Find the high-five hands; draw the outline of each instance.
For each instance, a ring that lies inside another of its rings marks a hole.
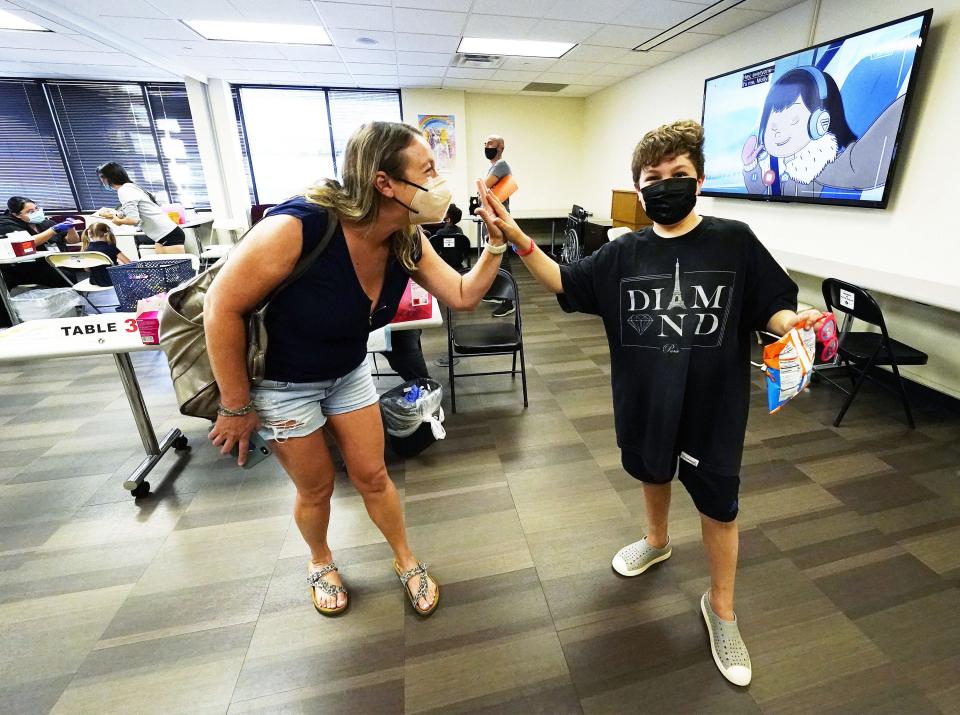
[[[515,244],[523,241],[525,235],[497,197],[488,188],[483,181],[477,180],[478,195],[480,200],[480,206],[475,213],[482,218],[487,228],[491,239],[498,240],[505,240]]]

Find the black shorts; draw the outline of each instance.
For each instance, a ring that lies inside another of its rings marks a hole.
[[[172,231],[160,239],[156,240],[157,244],[167,247],[180,245],[184,245],[186,236],[182,229],[178,226]]]
[[[725,475],[714,472],[700,464],[694,464],[681,457],[678,450],[673,460],[675,464],[674,472],[690,495],[699,512],[712,519],[722,522],[732,522],[738,514],[738,500],[740,480],[739,475]],[[673,480],[673,475],[666,477],[649,475],[646,471],[640,456],[627,450],[621,450],[622,465],[628,474],[641,481],[653,484],[666,484]]]

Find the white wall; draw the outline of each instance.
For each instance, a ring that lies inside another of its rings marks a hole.
[[[489,134],[499,134],[505,138],[504,159],[509,163],[519,187],[510,201],[512,212],[558,210],[567,213],[573,203],[581,203],[581,185],[584,132],[584,98],[482,94],[467,93],[466,108],[468,120],[467,144],[468,176],[472,186],[477,178],[484,178],[490,165],[483,152],[483,143]]]
[[[877,290],[893,335],[931,354],[930,365],[908,371],[912,378],[960,398],[960,316],[954,311],[960,308],[960,242],[956,225],[957,190],[951,176],[960,159],[960,144],[953,140],[960,111],[960,0],[875,0],[853,3],[846,0],[823,0],[813,35],[816,43],[932,7],[933,23],[923,59],[891,199],[887,210],[789,204],[775,204],[704,198],[697,204],[702,213],[746,220],[787,268],[819,276],[829,273]],[[587,206],[610,206],[610,189],[631,187],[629,164],[632,149],[645,131],[678,118],[700,119],[704,79],[809,45],[814,3],[809,1],[586,98],[585,172],[581,190]],[[817,305],[823,304],[818,292],[808,284],[801,297]],[[914,301],[940,305],[935,309]]]

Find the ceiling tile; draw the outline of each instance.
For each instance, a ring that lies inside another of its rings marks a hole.
[[[806,0],[747,0],[737,7],[739,9],[756,10],[776,13],[805,1]]]
[[[105,23],[112,32],[136,40],[144,38],[159,39],[189,40],[202,39],[200,35],[181,23],[174,20],[164,20],[116,17]]]
[[[610,47],[598,45],[580,44],[564,55],[564,60],[571,59],[587,61],[604,62],[612,61],[626,51],[624,48]]]
[[[447,53],[419,52],[397,51],[398,63],[407,64],[437,66],[448,66],[453,58],[452,54]]]
[[[588,96],[595,93],[601,89],[595,86],[577,85],[571,85],[556,93],[559,96],[568,96],[581,97]]]
[[[396,48],[396,40],[393,32],[352,29],[343,29],[333,28],[329,33],[335,46],[341,48],[392,50]],[[358,38],[368,38],[376,41],[375,45],[357,42]]]
[[[391,50],[373,50],[363,49],[345,48],[340,51],[344,61],[351,62],[362,62],[381,63],[396,64],[397,60],[395,51]]]
[[[281,60],[276,60],[257,58],[246,58],[238,60],[244,69],[250,70],[278,72],[295,72],[296,68],[293,62],[285,59]]]
[[[456,52],[461,38],[457,36],[404,33],[396,33],[396,46],[398,50],[444,52]]]
[[[348,62],[347,66],[350,72],[355,75],[389,75],[396,74],[398,67],[394,64],[370,63],[362,63]]]
[[[398,65],[398,72],[401,78],[442,78],[446,73],[446,68],[442,67],[437,67],[414,65]]]
[[[590,22],[610,23],[630,5],[631,0],[590,0],[586,3],[582,0],[558,0],[544,16],[550,19]]]
[[[638,27],[622,27],[609,25],[602,28],[588,38],[587,43],[594,45],[599,45],[619,48],[630,49],[661,33],[663,29]]]
[[[709,34],[726,35],[753,24],[769,16],[772,13],[732,8],[697,26],[696,30]]]
[[[420,88],[437,88],[441,87],[442,83],[440,79],[420,77],[405,77],[401,75],[399,79],[399,84],[401,87]]]
[[[178,19],[236,19],[236,10],[228,0],[149,0],[151,4],[171,18]]]
[[[475,0],[472,7],[473,13],[480,13],[507,16],[519,16],[539,18],[544,17],[551,7],[555,4],[556,0],[524,0],[520,3],[516,0]]]
[[[665,29],[673,26],[704,10],[704,6],[694,5],[687,2],[679,2],[675,0],[634,0],[616,19],[616,24]]]
[[[543,71],[553,66],[556,62],[556,60],[549,58],[511,57],[505,59],[500,69],[528,71]]]
[[[311,3],[305,0],[271,0],[267,2],[260,0],[229,0],[241,16],[241,19],[266,23],[285,24],[298,24],[302,23],[315,24],[321,19]]]
[[[685,32],[657,46],[659,50],[678,52],[686,52],[700,47],[719,38],[715,35],[704,34],[692,32]]]
[[[500,69],[495,72],[493,79],[500,81],[514,81],[529,82],[535,80],[541,72],[537,71],[509,70]]]
[[[460,68],[449,68],[446,73],[446,78],[473,79],[492,79],[496,71],[492,69]]]
[[[483,85],[483,89],[493,91],[515,92],[520,90],[528,83],[521,81],[507,81],[489,80]]]
[[[394,12],[397,32],[424,33],[444,35],[461,35],[467,15],[463,13],[397,8]]]
[[[358,87],[381,88],[396,88],[399,84],[398,76],[394,74],[395,75],[355,75],[356,82]]]
[[[471,14],[463,31],[463,36],[470,37],[506,39],[519,39],[526,38],[529,32],[540,22],[536,18],[513,17],[506,17],[494,15]]]
[[[602,26],[598,24],[553,20],[541,20],[528,34],[528,38],[540,40],[568,42],[580,42],[585,40]]]
[[[333,74],[349,74],[347,66],[340,62],[328,62],[301,60],[293,61],[293,65],[297,71],[308,73]]]
[[[352,75],[345,73],[339,74],[317,73],[299,73],[299,76],[303,82],[321,86],[335,86],[340,87],[347,86],[351,87],[357,84],[356,80]]]
[[[398,7],[422,9],[435,10],[442,10],[467,13],[471,8],[472,0],[394,0],[394,5]]]
[[[484,86],[485,82],[484,80],[465,79],[446,79],[443,83],[443,88],[460,89],[480,89]]]
[[[591,74],[599,71],[604,67],[606,63],[580,61],[576,60],[571,60],[564,57],[556,62],[552,69],[558,71],[579,74]]]
[[[635,66],[639,66],[648,67],[656,65],[679,56],[678,52],[667,52],[659,50],[641,51],[629,51],[619,58],[615,60],[612,64],[627,64]]]
[[[9,31],[0,31],[0,56],[5,48],[32,49],[36,51],[51,50],[67,50],[72,49],[83,50],[106,48],[100,43],[87,42],[85,37],[72,35],[64,35],[57,33],[23,32]]]
[[[292,60],[315,61],[340,61],[340,53],[336,47],[328,46],[294,45],[274,46],[282,56]]]
[[[595,76],[548,71],[541,74],[536,81],[569,84],[594,85],[603,85],[609,83],[603,78],[598,78]]]
[[[164,19],[170,17],[163,12],[144,0],[124,0],[124,2],[117,2],[113,0],[83,0],[83,11],[85,15],[91,18],[101,15]]]
[[[393,30],[393,18],[391,9],[387,7],[355,4],[328,2],[315,2],[315,6],[320,16],[328,28],[346,28],[388,31]]]
[[[147,43],[148,47],[162,51],[166,49],[175,54],[190,54],[198,56],[213,56],[247,58],[278,59],[284,59],[277,46],[266,43],[234,42],[226,41],[208,41],[199,39],[191,42],[177,41],[151,41]]]
[[[637,65],[617,64],[609,63],[595,74],[599,76],[606,76],[622,78],[634,75],[646,69]]]
[[[178,55],[174,58],[182,64],[208,72],[218,72],[223,71],[244,69],[240,61],[234,58],[220,57],[202,57],[186,55]]]

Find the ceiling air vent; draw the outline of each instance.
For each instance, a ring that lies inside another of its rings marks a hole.
[[[553,92],[558,92],[567,87],[568,84],[541,82],[530,82],[521,91]]]
[[[495,69],[500,67],[503,62],[503,57],[496,55],[491,55],[470,53],[460,54],[458,52],[451,66],[457,67],[479,69]]]

